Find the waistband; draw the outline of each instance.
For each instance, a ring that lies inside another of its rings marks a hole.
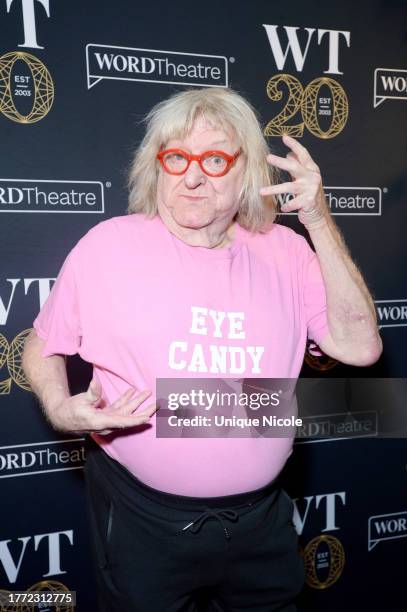
[[[278,477],[263,487],[250,491],[230,495],[214,497],[192,497],[170,493],[153,488],[140,480],[119,462],[106,453],[103,449],[92,437],[88,436],[86,445],[87,455],[87,461],[91,461],[99,467],[99,473],[109,488],[118,489],[121,495],[125,495],[130,503],[134,503],[140,494],[152,501],[168,507],[186,510],[194,510],[213,507],[221,509],[226,508],[236,508],[250,506],[256,502],[269,496],[274,492],[280,489],[280,482]]]

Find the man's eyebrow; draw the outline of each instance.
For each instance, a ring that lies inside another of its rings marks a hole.
[[[222,144],[228,144],[229,141],[225,139],[221,139],[223,140],[212,141],[210,145],[208,145],[209,149],[219,145]],[[180,145],[180,147],[175,147],[178,148],[183,148],[184,145]],[[189,147],[184,147],[187,148]],[[181,143],[181,140],[180,141]]]
[[[215,141],[211,143],[211,146],[213,146],[221,144],[228,143],[228,141],[224,139],[216,141]]]

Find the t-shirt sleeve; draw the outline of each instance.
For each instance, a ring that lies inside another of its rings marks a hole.
[[[78,289],[76,273],[76,248],[74,247],[67,256],[62,266],[48,297],[34,321],[33,326],[37,333],[45,342],[42,352],[43,358],[54,354],[69,355],[76,354],[81,344],[81,330],[78,297]]]
[[[308,337],[318,345],[323,338],[328,334],[329,330],[327,316],[327,312],[326,293],[320,266],[316,253],[313,251],[304,238],[305,257],[304,268],[304,279],[303,292],[305,312],[308,332]]]

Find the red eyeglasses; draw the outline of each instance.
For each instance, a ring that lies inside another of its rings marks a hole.
[[[239,149],[234,155],[230,155],[222,151],[216,150],[212,150],[206,151],[199,155],[193,155],[181,149],[170,149],[161,151],[157,154],[157,158],[166,172],[175,175],[181,175],[185,173],[189,167],[192,161],[197,161],[202,171],[207,175],[217,177],[224,176],[229,170],[242,151]]]

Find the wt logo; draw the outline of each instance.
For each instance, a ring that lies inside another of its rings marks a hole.
[[[10,584],[17,582],[24,557],[30,556],[30,565],[32,566],[34,561],[33,557],[33,553],[37,552],[42,541],[46,542],[48,546],[48,571],[41,576],[46,577],[68,573],[61,566],[61,542],[63,541],[64,553],[66,549],[66,540],[68,540],[69,545],[73,546],[73,530],[65,530],[67,531],[54,532],[30,536],[26,536],[18,538],[18,544],[15,542],[9,547],[11,539],[0,541],[0,563]]]
[[[306,504],[303,512],[301,515],[298,505],[298,499],[293,499],[294,507],[293,520],[298,534],[301,535],[308,517],[310,509],[312,508],[312,513],[321,507],[324,515],[324,521],[325,525],[321,532],[333,531],[341,529],[336,524],[336,519],[337,501],[339,501],[343,506],[346,505],[346,492],[342,491],[343,492],[337,492],[313,496],[308,496],[304,498]]]
[[[44,47],[40,46],[37,42],[36,30],[35,11],[36,2],[42,5],[48,18],[50,15],[49,0],[21,0],[23,20],[24,30],[24,43],[17,46],[23,47],[43,49]],[[6,0],[7,4],[7,12],[9,12],[14,0]]]
[[[300,27],[283,26],[286,32],[288,43],[284,52],[282,47],[277,29],[278,25],[270,25],[262,24],[266,31],[271,48],[278,70],[284,70],[289,50],[291,50],[292,55],[297,71],[302,72],[309,49],[311,41],[314,35],[315,28],[305,28],[308,34],[305,49],[302,51],[298,37],[297,31]],[[317,44],[320,45],[325,35],[328,34],[328,52],[329,62],[327,70],[323,72],[327,74],[344,74],[339,69],[339,53],[340,37],[343,37],[348,47],[350,46],[350,31],[342,31],[317,29]]]

